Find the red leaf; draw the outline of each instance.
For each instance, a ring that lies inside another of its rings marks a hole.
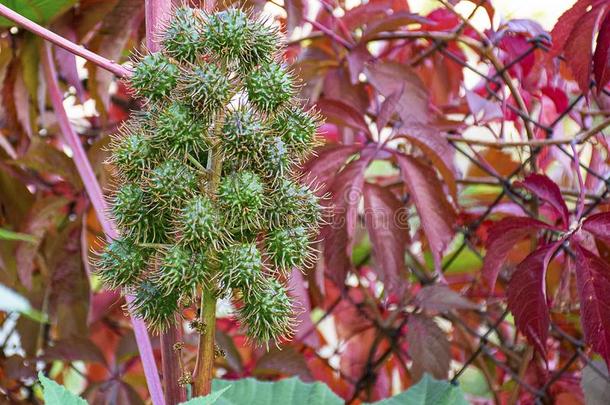
[[[451,357],[450,350],[450,345],[446,335],[438,326],[433,319],[417,314],[411,314],[408,319],[407,324],[408,331],[406,335],[408,346],[408,353],[413,363],[411,369],[414,382],[418,381],[422,377],[424,373],[428,373],[438,379],[447,379]]]
[[[365,42],[360,42],[357,46],[350,50],[346,57],[348,68],[350,75],[350,81],[353,86],[359,83],[359,74],[363,71],[365,64],[373,57],[367,49]]]
[[[569,212],[559,188],[556,183],[555,183],[545,175],[535,174],[529,174],[523,182],[515,182],[515,186],[521,187],[525,188],[542,200],[546,201],[553,209],[562,220],[563,228],[566,229],[569,227]]]
[[[365,184],[364,191],[365,222],[371,239],[376,263],[380,273],[380,277],[387,289],[392,293],[401,294],[407,285],[405,261],[405,248],[408,242],[408,214],[403,203],[388,189],[374,184]]]
[[[326,117],[328,121],[339,125],[346,126],[368,133],[369,129],[367,124],[364,119],[362,114],[360,113],[352,107],[338,100],[325,99],[321,99],[317,101],[317,106],[322,114]]]
[[[454,210],[447,200],[445,193],[434,169],[430,166],[413,157],[397,153],[395,155],[403,178],[409,190],[420,218],[423,230],[429,243],[437,272],[441,271],[441,255],[453,238],[456,215]]]
[[[429,122],[430,112],[428,106],[429,97],[426,89],[422,81],[413,70],[406,65],[394,62],[381,62],[368,66],[365,70],[368,78],[370,82],[380,94],[387,98],[404,86],[404,90],[397,105],[397,111],[403,122],[403,125],[409,125],[415,123],[425,124]]]
[[[583,222],[582,229],[587,231],[593,235],[597,238],[609,244],[610,244],[610,212],[603,212],[590,216]]]
[[[394,31],[401,27],[411,24],[430,24],[434,22],[419,15],[403,11],[405,12],[397,12],[387,17],[369,24],[368,25],[362,36],[362,41],[366,41],[370,38],[381,32]]]
[[[598,35],[595,53],[593,57],[594,67],[594,72],[598,94],[610,80],[610,14],[606,16],[601,25]]]
[[[362,147],[355,145],[344,146],[336,145],[332,145],[324,148],[317,153],[317,156],[308,161],[303,167],[302,171],[304,174],[304,183],[309,184],[314,184],[318,194],[322,195],[328,191],[334,181],[334,176],[344,165],[348,157],[356,153]]]
[[[454,200],[457,201],[457,184],[455,178],[456,169],[453,165],[455,150],[436,128],[432,126],[412,125],[405,129],[403,134],[400,135],[408,140],[422,150],[431,161],[442,176]]]
[[[480,307],[444,285],[431,285],[422,288],[417,294],[414,301],[415,305],[420,307],[425,310],[441,312],[447,312],[452,310],[467,309],[477,309]]]
[[[401,97],[404,91],[404,86],[403,86],[385,98],[382,104],[381,104],[376,123],[378,131],[380,131],[387,125],[390,120],[392,116],[396,111],[397,104]]]
[[[588,92],[592,68],[592,44],[598,19],[603,18],[607,9],[605,5],[600,7],[595,7],[580,18],[571,33],[570,38],[566,44],[564,50],[564,55],[577,83],[579,84],[581,91]]]
[[[570,37],[571,32],[578,21],[586,12],[587,8],[591,5],[592,0],[578,0],[572,7],[562,14],[553,28],[551,34],[553,41],[553,54],[558,55],[563,49]]]
[[[507,291],[507,300],[508,308],[513,314],[517,327],[544,357],[546,354],[546,343],[550,321],[548,308],[546,300],[545,259],[550,251],[556,249],[555,243],[537,249],[524,259],[517,267],[510,280]]]
[[[332,221],[322,229],[321,234],[324,244],[324,258],[326,266],[326,271],[329,276],[338,286],[342,286],[346,276],[351,266],[351,256],[353,245],[353,236],[357,220],[359,202],[362,195],[364,182],[364,173],[370,161],[370,157],[361,157],[360,159],[350,162],[336,177],[333,183],[331,201]]]
[[[556,111],[564,111],[568,109],[569,103],[569,99],[564,91],[556,87],[545,86],[540,89],[543,94],[548,97],[553,101]]]
[[[532,232],[542,229],[555,229],[552,226],[538,220],[526,217],[508,217],[496,223],[490,228],[486,246],[486,253],[482,270],[482,274],[488,285],[492,290],[495,285],[499,272],[507,257],[512,247],[519,241]]]
[[[575,242],[572,246],[576,254],[576,277],[578,290],[580,298],[580,307],[581,319],[586,343],[604,358],[606,364],[610,364],[610,307],[607,300],[610,295],[610,267],[602,259]]]

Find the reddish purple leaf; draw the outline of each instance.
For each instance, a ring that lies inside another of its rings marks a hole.
[[[603,241],[608,244],[610,244],[610,212],[604,212],[596,214],[590,216],[583,222],[582,229],[587,231],[597,238]]]
[[[427,158],[433,163],[435,168],[440,172],[447,186],[454,201],[457,201],[457,185],[455,177],[456,171],[454,164],[454,160],[455,150],[438,130],[438,129],[432,126],[416,125],[412,125],[404,129],[404,133],[400,135],[419,148],[425,153]]]
[[[357,46],[350,50],[346,57],[348,68],[350,75],[350,81],[353,86],[359,83],[359,75],[363,70],[365,65],[372,57],[366,46],[366,42],[361,42]]]
[[[562,14],[553,28],[551,34],[553,41],[553,54],[555,55],[560,54],[570,37],[571,32],[578,21],[586,12],[587,8],[592,4],[593,0],[578,0],[573,6]]]
[[[592,69],[592,43],[596,33],[596,25],[599,18],[603,18],[606,12],[606,6],[601,6],[593,9],[585,14],[577,23],[571,33],[570,38],[566,44],[564,50],[564,55],[577,83],[578,83],[582,92],[588,92]]]
[[[441,312],[447,312],[452,310],[467,309],[475,310],[480,308],[479,306],[465,298],[445,285],[431,285],[422,288],[417,294],[414,301],[414,305],[418,306],[425,310]]]
[[[326,266],[326,271],[330,278],[336,282],[338,286],[343,286],[346,275],[351,267],[351,256],[353,245],[353,236],[356,225],[358,212],[358,205],[363,192],[364,178],[364,173],[370,161],[370,157],[361,157],[360,159],[350,162],[336,177],[331,189],[332,196],[330,203],[332,215],[332,222],[326,225],[321,232],[324,245],[324,258]]]
[[[350,106],[338,100],[325,99],[321,99],[317,101],[317,106],[320,111],[326,118],[330,122],[338,125],[345,126],[368,133],[369,129],[367,124],[364,119],[362,114]]]
[[[42,358],[48,360],[74,361],[79,360],[90,362],[96,362],[105,365],[107,364],[106,360],[100,348],[87,338],[83,337],[71,337],[57,341],[51,346],[46,349]]]
[[[442,254],[453,238],[456,215],[454,210],[447,200],[446,194],[433,168],[417,159],[407,155],[396,153],[395,155],[403,178],[407,186],[420,218],[423,229],[429,244],[437,272],[440,272]]]
[[[546,298],[545,265],[545,259],[549,252],[556,249],[555,244],[538,248],[523,260],[517,267],[510,280],[507,291],[507,300],[508,308],[513,314],[517,328],[522,332],[541,355],[546,356],[546,343],[550,321]]]
[[[523,182],[515,182],[515,186],[523,187],[525,188],[542,200],[547,202],[562,220],[563,229],[567,229],[569,226],[569,212],[559,188],[556,183],[555,183],[545,175],[535,174],[529,174]]]
[[[312,307],[302,272],[298,269],[293,269],[293,270],[289,279],[289,288],[295,304],[300,309],[296,315],[297,321],[294,338],[306,344],[310,347],[315,348],[320,347],[320,341],[317,333],[311,331],[315,329],[311,316],[311,309]]]
[[[406,65],[394,62],[378,62],[367,67],[365,70],[370,83],[374,86],[377,91],[385,97],[389,97],[404,85],[404,90],[397,105],[397,111],[403,122],[403,128],[415,123],[426,124],[430,121],[430,112],[428,106],[429,98],[428,93],[423,83],[415,71],[414,71]]]
[[[540,89],[543,94],[548,97],[552,100],[556,111],[563,111],[567,110],[569,105],[569,101],[568,97],[565,92],[561,89],[556,87],[545,86]]]
[[[605,359],[606,364],[610,364],[610,306],[607,301],[610,294],[610,267],[607,263],[590,251],[574,242],[572,246],[576,254],[576,277],[580,301],[581,320],[586,342]]]
[[[412,24],[431,24],[434,22],[422,16],[405,11],[400,12],[396,12],[387,17],[369,24],[368,25],[362,36],[362,41],[366,41],[377,34],[383,32],[394,31],[404,26]]]
[[[598,35],[596,49],[593,58],[595,79],[598,93],[601,91],[610,80],[610,14],[607,14],[603,21],[602,21]]]
[[[466,91],[466,99],[469,108],[475,120],[479,123],[486,123],[495,120],[502,119],[504,115],[499,104],[491,101],[471,91]]]
[[[438,326],[433,319],[417,314],[410,314],[407,323],[407,332],[406,337],[408,345],[408,353],[413,363],[410,371],[412,375],[414,382],[418,381],[427,372],[437,379],[447,379],[451,356],[450,349],[450,345],[446,335]]]
[[[365,223],[370,236],[376,263],[379,271],[380,277],[389,292],[401,295],[407,285],[405,259],[405,249],[409,239],[406,207],[391,191],[378,185],[370,184],[365,184],[364,193]]]
[[[387,125],[391,118],[394,113],[396,112],[397,104],[401,97],[404,90],[404,85],[394,92],[384,99],[384,100],[380,107],[376,122],[377,128],[379,132]]]
[[[489,287],[493,290],[500,270],[513,246],[526,236],[541,229],[555,229],[552,226],[538,220],[526,217],[507,217],[493,225],[489,231],[489,235],[486,244],[486,253],[482,270],[482,274]]]
[[[302,169],[305,184],[313,184],[318,193],[322,195],[328,191],[334,181],[334,176],[345,164],[348,157],[356,153],[362,147],[355,145],[344,146],[338,145],[334,145],[326,147],[319,151],[316,156],[307,162]]]

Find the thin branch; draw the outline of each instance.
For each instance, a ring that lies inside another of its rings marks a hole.
[[[108,212],[101,188],[96,178],[93,170],[78,136],[71,126],[66,112],[63,106],[63,98],[57,80],[57,76],[50,44],[44,43],[42,62],[49,94],[64,141],[69,145],[73,152],[73,159],[86,191],[93,206],[107,238],[111,240],[117,238],[118,234],[114,223],[106,214]],[[154,405],[165,405],[161,384],[149,336],[144,322],[132,316],[131,320],[151,398]],[[126,299],[128,304],[132,302],[132,297],[127,295]]]
[[[95,53],[88,50],[82,46],[76,44],[22,16],[4,5],[0,3],[0,15],[14,22],[27,30],[56,45],[95,64],[104,69],[105,69],[119,77],[124,78],[131,76],[131,71],[119,64],[105,58]]]

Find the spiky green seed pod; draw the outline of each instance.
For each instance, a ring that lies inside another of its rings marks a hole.
[[[160,291],[165,295],[178,292],[179,296],[184,297],[191,298],[195,297],[198,287],[202,285],[209,277],[209,265],[204,254],[194,252],[189,249],[179,245],[174,245],[159,259],[159,266],[152,279],[159,287]]]
[[[263,148],[267,137],[267,133],[260,119],[252,109],[244,105],[228,113],[225,118],[222,127],[221,136],[222,148],[226,159],[236,158],[239,164],[247,165],[252,162],[261,163]]]
[[[232,8],[209,15],[204,28],[204,37],[205,45],[210,53],[228,63],[235,61],[240,59],[248,49],[250,41],[249,21],[247,15],[242,10]]]
[[[287,174],[294,163],[292,158],[282,138],[276,136],[269,139],[265,144],[263,164],[266,170],[266,174],[273,179],[279,178]]]
[[[128,239],[116,239],[105,246],[104,250],[99,254],[95,262],[96,272],[100,279],[108,289],[120,289],[133,287],[140,281],[147,266],[147,262],[150,254],[149,250],[139,247],[132,241]]]
[[[257,66],[271,63],[281,46],[280,36],[277,28],[272,26],[264,20],[259,20],[250,22],[249,29],[250,30],[248,47],[241,55],[239,68],[243,71],[247,72],[257,67]]]
[[[112,148],[113,150],[111,161],[115,163],[122,177],[130,181],[139,179],[144,171],[151,167],[155,153],[148,136],[142,130],[137,132],[127,133],[120,137],[114,144]]]
[[[163,163],[152,171],[147,182],[148,187],[152,196],[151,201],[153,207],[168,208],[174,208],[181,202],[193,195],[198,187],[198,180],[195,173],[191,167],[177,160],[172,159]]]
[[[213,62],[200,64],[188,69],[183,70],[182,74],[179,80],[179,85],[178,89],[181,98],[184,103],[188,103],[201,113],[206,118],[216,113],[229,102],[233,94],[232,85],[226,73]]]
[[[193,158],[201,158],[203,152],[208,150],[210,146],[209,128],[209,123],[193,112],[189,106],[178,102],[173,102],[166,107],[160,110],[155,121],[155,129],[153,138],[153,142],[157,148],[162,149],[171,157],[175,157],[179,159],[186,160],[189,155]]]
[[[281,136],[283,140],[289,147],[293,151],[301,158],[305,157],[310,154],[313,148],[316,144],[316,134],[319,124],[319,118],[315,113],[303,111],[300,107],[291,107],[277,114],[274,118],[271,126],[274,131]]]
[[[111,210],[112,214],[120,229],[123,235],[131,237],[135,241],[139,243],[161,243],[166,239],[167,227],[167,219],[165,215],[156,213],[149,208],[150,198],[138,185],[128,183],[121,187],[114,196]]]
[[[172,324],[176,321],[176,313],[179,308],[179,295],[177,291],[167,294],[163,294],[158,284],[149,280],[145,280],[136,287],[133,301],[128,305],[136,317],[143,320],[147,323],[150,330],[154,333],[159,333],[164,331]]]
[[[179,211],[175,225],[180,242],[188,246],[195,251],[205,250],[208,246],[212,246],[217,249],[224,244],[227,238],[223,231],[222,224],[222,218],[214,203],[209,197],[202,195],[196,195],[185,202],[184,206]]]
[[[223,288],[237,288],[241,289],[246,293],[253,293],[259,282],[262,272],[263,266],[261,254],[254,243],[239,243],[228,246],[221,254],[220,259],[220,283]]]
[[[241,171],[233,174],[223,179],[220,185],[218,194],[220,202],[225,209],[226,221],[227,225],[231,228],[247,229],[255,228],[260,225],[260,220],[264,203],[264,189],[262,181],[258,175],[249,171]]]
[[[138,95],[154,100],[167,96],[171,90],[175,87],[180,72],[177,66],[172,63],[169,59],[160,53],[154,53],[145,56],[136,66],[130,79],[133,88]]]
[[[282,339],[291,337],[293,334],[294,316],[290,299],[284,286],[278,281],[274,279],[267,278],[264,282],[260,293],[251,295],[245,294],[243,298],[243,306],[239,311],[239,317],[242,324],[246,326],[246,333],[249,339],[257,343],[266,344],[273,340],[277,341]]]
[[[309,257],[310,240],[308,230],[303,227],[296,227],[285,229],[274,229],[269,232],[266,239],[266,251],[275,267],[284,273],[288,273],[294,268],[301,268],[306,262]]]
[[[163,46],[166,53],[177,60],[182,61],[193,62],[203,51],[204,45],[202,33],[203,27],[203,21],[197,10],[189,7],[181,7],[176,9],[174,15],[170,20],[168,26],[163,35]]]
[[[253,70],[246,79],[245,85],[250,103],[261,112],[266,113],[273,113],[288,102],[294,93],[294,87],[292,77],[282,66],[274,62],[268,64],[262,65],[257,69]]]

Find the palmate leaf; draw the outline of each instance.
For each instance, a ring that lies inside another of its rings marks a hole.
[[[26,1],[22,0],[0,0],[0,3],[10,8],[25,17],[39,24],[46,24],[75,4],[77,0],[30,0]],[[0,26],[5,27],[15,25],[11,21],[0,17]]]
[[[406,391],[393,397],[370,404],[365,405],[467,405],[468,403],[464,397],[462,390],[457,386],[453,385],[446,381],[435,380],[426,373],[423,378],[415,385]]]

